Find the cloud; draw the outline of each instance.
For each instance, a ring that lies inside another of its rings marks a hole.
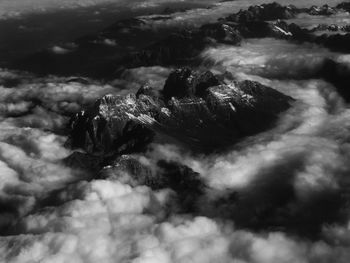
[[[0,169],[1,173],[0,196],[0,233],[14,233],[10,225],[20,218],[35,211],[50,200],[53,193],[72,183],[89,179],[91,175],[84,172],[66,167],[62,161],[73,152],[65,147],[67,139],[67,128],[70,117],[74,114],[106,94],[124,94],[137,91],[142,85],[147,84],[159,89],[163,86],[169,69],[158,67],[151,68],[138,68],[126,71],[122,78],[111,84],[105,84],[97,81],[77,77],[61,78],[53,76],[37,77],[27,73],[5,70],[1,70],[0,91],[2,95],[0,99]],[[125,195],[124,199],[113,201],[112,210],[116,213],[128,208],[130,213],[135,210],[142,209],[144,201],[144,194],[142,190],[133,195]],[[96,183],[95,189],[98,195],[105,195],[108,188],[114,185]],[[77,207],[71,211],[83,213],[85,209],[82,203],[77,202]],[[109,194],[115,194],[116,188],[111,188]],[[43,232],[44,227],[40,225],[35,228]],[[74,189],[77,198],[80,189]],[[132,191],[130,186],[125,186],[128,191]],[[140,205],[130,206],[138,201]],[[64,198],[60,203],[69,202]],[[55,222],[60,223],[57,217]],[[105,203],[100,205],[105,208]],[[41,222],[45,221],[42,217]]]
[[[349,110],[330,84],[320,80],[294,81],[269,80],[259,77],[250,76],[251,79],[258,80],[266,85],[273,87],[297,99],[292,108],[281,116],[279,122],[275,128],[264,133],[248,138],[232,148],[228,153],[209,156],[194,156],[185,152],[180,148],[170,145],[154,145],[145,157],[152,163],[160,159],[173,160],[185,164],[200,174],[203,181],[207,183],[208,189],[204,196],[200,197],[199,206],[199,214],[212,218],[222,218],[226,220],[231,220],[239,227],[248,228],[263,231],[267,228],[276,229],[282,229],[286,233],[297,234],[305,238],[319,236],[323,226],[329,224],[347,224],[349,220],[349,215],[347,208],[348,185],[346,177],[349,172],[350,167],[347,161],[350,155],[348,142],[349,138]]]
[[[102,85],[89,80],[82,82],[78,79],[60,78],[52,77],[40,78],[24,73],[2,70],[0,89],[2,95],[0,99],[0,164],[1,170],[0,203],[1,214],[0,221],[0,232],[7,231],[8,225],[13,223],[14,219],[30,212],[52,192],[63,187],[68,184],[88,177],[87,175],[64,166],[62,160],[72,152],[64,146],[67,140],[65,133],[70,116],[81,109],[85,105],[91,104],[98,98],[108,93],[119,92],[120,89],[107,85]],[[86,81],[92,83],[86,85]]]
[[[291,108],[280,116],[279,120],[271,130],[245,139],[224,153],[209,155],[193,155],[178,145],[156,142],[144,153],[131,156],[156,171],[158,160],[174,161],[187,166],[199,173],[197,182],[205,184],[206,188],[191,200],[195,208],[184,213],[175,198],[182,193],[176,189],[153,189],[140,183],[136,176],[135,182],[113,175],[103,179],[98,175],[67,167],[62,161],[73,152],[64,146],[67,139],[66,126],[71,115],[108,93],[123,94],[136,91],[141,85],[148,84],[160,90],[171,68],[145,67],[127,70],[119,79],[107,84],[92,80],[79,78],[37,77],[26,73],[4,70],[0,71],[0,262],[234,262],[239,263],[348,262],[350,242],[349,184],[350,130],[350,112],[348,106],[331,84],[319,79],[310,79],[327,57],[348,65],[349,57],[315,46],[268,39],[246,41],[241,47],[220,46],[211,48],[202,53],[203,66],[222,73],[229,70],[236,78],[256,80],[296,99]],[[204,21],[214,10],[204,10],[175,15],[180,26],[183,21]],[[216,6],[218,11],[229,12],[227,5],[241,5],[241,0]]]
[[[273,232],[257,234],[246,230],[238,230],[229,223],[204,217],[196,217],[189,219],[178,217],[171,218],[166,222],[158,223],[148,214],[141,215],[139,210],[135,210],[131,213],[119,213],[107,212],[112,199],[123,192],[117,190],[117,195],[106,196],[98,198],[85,198],[81,201],[72,202],[61,208],[62,218],[57,219],[57,215],[52,218],[52,214],[48,213],[37,214],[27,217],[25,227],[33,231],[40,224],[47,228],[47,232],[34,235],[30,234],[0,238],[1,260],[11,259],[11,262],[35,261],[50,262],[54,260],[61,262],[66,262],[74,259],[75,262],[92,262],[99,260],[106,262],[123,262],[129,260],[133,262],[213,262],[251,262],[268,263],[313,262],[346,262],[349,255],[348,248],[341,246],[333,246],[321,241],[312,242],[288,236],[280,232]],[[102,182],[91,182],[90,193],[94,194],[93,186]],[[113,186],[109,181],[104,187]],[[79,208],[83,204],[84,211]],[[129,194],[136,194],[132,190]],[[119,224],[114,226],[111,222]]]
[[[235,47],[222,45],[222,46],[210,48],[203,52],[201,56],[203,60],[204,65],[216,66],[219,70],[222,69],[235,72],[237,71],[269,77],[276,78],[289,78],[300,79],[314,75],[320,70],[326,58],[337,59],[339,55],[331,52],[325,48],[322,48],[312,44],[296,44],[283,40],[279,40],[266,38],[264,39],[258,39],[248,40],[240,47]]]
[[[290,23],[294,23],[304,28],[312,29],[316,26],[320,24],[333,25],[346,26],[350,21],[347,13],[345,12],[340,12],[336,14],[331,16],[314,16],[306,14],[301,14],[299,15],[295,18],[289,20],[288,22]]]
[[[166,80],[172,69],[170,68],[166,68],[158,66],[152,67],[142,67],[130,69],[126,69],[120,77],[119,79],[115,79],[112,84],[117,86],[121,86],[125,89],[118,94],[136,93],[141,86],[148,85],[158,90],[162,89],[164,85]]]

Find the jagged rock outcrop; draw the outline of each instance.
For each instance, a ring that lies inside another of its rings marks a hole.
[[[320,6],[313,6],[308,9],[307,9],[306,13],[310,14],[311,15],[328,16],[332,15],[336,13],[338,13],[337,12],[336,8],[332,8],[326,4],[325,5],[318,7]]]
[[[136,158],[129,155],[122,155],[111,161],[107,166],[102,168],[99,173],[99,177],[105,179],[113,180],[117,180],[121,182],[126,183],[133,186],[144,185],[151,187],[153,189],[160,189],[162,184],[160,175],[158,175],[153,167],[143,164]]]
[[[328,34],[316,35],[312,34],[320,28],[315,28],[310,30],[302,28],[294,23],[289,24],[284,21],[278,21],[273,23],[269,22],[259,21],[254,21],[252,22],[248,22],[243,25],[238,25],[238,30],[244,38],[258,38],[271,37],[280,39],[284,39],[293,40],[301,42],[308,42],[313,43],[327,47],[333,51],[340,52],[350,52],[350,33],[346,33],[350,30],[348,26],[341,27],[330,25],[325,27],[328,31],[339,31],[343,33],[332,34]]]
[[[290,19],[294,17],[299,12],[297,8],[293,5],[283,6],[275,2],[272,3],[259,5],[251,6],[246,10],[241,10],[237,13],[230,15],[225,20],[240,23],[244,23],[254,21],[265,21],[281,19]]]
[[[74,168],[98,171],[99,177],[111,180],[116,180],[134,186],[145,185],[155,190],[164,189],[169,189],[172,194],[168,205],[174,206],[182,212],[192,212],[198,208],[197,202],[202,196],[207,187],[200,175],[185,165],[160,159],[148,161],[136,153],[144,148],[157,136],[167,136],[195,151],[206,152],[218,151],[228,147],[244,136],[252,135],[267,129],[277,120],[280,113],[288,109],[293,99],[275,90],[253,81],[240,81],[234,80],[230,83],[226,83],[209,71],[202,73],[196,72],[188,68],[182,68],[171,73],[163,89],[160,93],[147,86],[141,87],[136,96],[132,94],[124,96],[106,96],[97,101],[93,107],[78,114],[71,120],[71,146],[82,148],[88,153],[76,153],[64,160],[66,164]]]
[[[197,207],[196,202],[202,195],[206,189],[206,185],[198,173],[194,171],[190,168],[182,164],[172,161],[159,160],[151,164],[144,164],[136,157],[129,155],[122,155],[114,160],[100,171],[100,178],[111,180],[114,180],[134,186],[144,185],[149,187],[154,190],[164,189],[168,189],[172,191],[174,195],[172,202],[174,202],[177,208],[184,212],[193,212]]]
[[[220,83],[218,79],[209,71],[202,74],[183,68],[170,74],[163,91],[165,100],[161,97],[156,97],[155,93],[146,92],[145,88],[141,88],[137,97],[132,94],[125,96],[114,96],[108,95],[97,101],[92,108],[77,114],[71,121],[71,146],[83,149],[92,154],[105,155],[123,154],[142,150],[145,146],[151,142],[156,134],[163,134],[183,143],[193,150],[197,151],[212,151],[219,150],[233,144],[240,138],[265,130],[270,127],[277,118],[279,114],[289,108],[292,99],[270,88],[253,81],[234,81],[229,84]]]
[[[233,27],[228,23],[222,23],[218,22],[220,23],[215,23],[203,25],[200,29],[200,30],[204,37],[209,37],[220,43],[236,45],[240,44],[242,40],[242,37],[239,31]]]
[[[219,81],[210,71],[200,74],[191,70],[190,68],[184,68],[173,71],[166,81],[163,91],[164,98],[168,101],[172,97],[180,98],[197,96],[201,96],[205,91],[208,87],[219,85]]]
[[[104,163],[104,159],[100,156],[96,156],[81,152],[76,151],[67,157],[62,160],[63,164],[69,167],[74,169],[88,171],[93,173],[94,172],[98,172],[103,167]]]
[[[154,89],[148,85],[144,85],[138,90],[136,94],[136,98],[140,98],[143,95],[148,96],[156,100],[160,97],[160,92]]]
[[[143,164],[138,158],[131,155],[122,155],[111,162],[100,171],[100,178],[107,178],[110,180],[118,180],[133,186],[142,185],[148,186],[156,190],[166,188],[170,188],[178,192],[184,191],[188,188],[198,187],[203,188],[203,183],[200,182],[199,174],[195,172],[187,166],[171,161],[160,160],[153,164]],[[189,182],[193,181],[193,183]]]
[[[238,25],[237,28],[241,34],[244,38],[260,38],[271,37],[281,39],[292,39],[295,37],[294,36],[289,27],[288,24],[282,21],[278,21],[273,23],[272,22],[258,21],[253,21]]]
[[[309,8],[297,8],[291,5],[283,6],[274,2],[275,3],[251,6],[246,10],[242,10],[219,21],[224,22],[240,33],[241,36],[245,38],[259,38],[270,37],[309,42],[319,44],[338,52],[349,52],[350,48],[349,39],[350,39],[349,34],[338,34],[332,35],[324,34],[320,36],[313,35],[313,32],[321,30],[349,32],[348,26],[326,25],[321,25],[311,30],[302,28],[295,24],[289,24],[284,21],[280,21],[280,19],[288,20],[298,14],[303,13],[311,15],[328,16],[333,15],[342,10],[348,11],[350,8],[347,2],[340,4],[335,7],[331,7],[327,5],[319,6],[313,6]],[[278,20],[275,22],[271,21]]]
[[[339,32],[350,32],[350,25],[343,25],[345,26],[334,24],[320,24],[309,30],[312,32],[322,31]]]
[[[281,19],[285,20],[289,19],[294,18],[297,14],[304,13],[311,15],[325,16],[329,16],[337,13],[339,9],[343,9],[347,10],[349,8],[347,3],[340,4],[336,7],[331,7],[326,4],[322,6],[312,6],[309,8],[298,8],[293,5],[282,6],[281,4],[275,2],[271,3],[251,6],[246,10],[241,10],[238,12],[227,17],[226,16],[226,20],[239,23],[245,23],[253,21],[271,21]]]
[[[141,96],[137,99],[135,95],[131,94],[126,96],[112,96],[108,95],[97,101],[91,109],[78,113],[71,121],[71,137],[70,142],[73,148],[82,148],[90,153],[96,153],[104,155],[119,153],[119,154],[132,152],[143,149],[143,147],[152,141],[154,135],[153,131],[132,120],[136,117],[148,116],[152,119],[159,109],[159,105],[150,96]]]

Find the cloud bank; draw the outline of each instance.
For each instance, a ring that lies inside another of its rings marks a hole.
[[[240,47],[218,46],[206,50],[201,54],[202,66],[222,75],[228,84],[234,78],[255,80],[293,97],[296,101],[288,111],[281,115],[275,127],[268,131],[245,139],[226,152],[207,156],[190,153],[178,145],[159,143],[152,144],[144,154],[135,154],[130,156],[151,169],[156,169],[159,160],[173,161],[187,166],[198,173],[196,180],[205,186],[190,202],[195,208],[184,212],[178,199],[182,192],[166,187],[155,189],[129,174],[109,173],[106,177],[66,166],[63,160],[73,152],[66,146],[68,118],[105,94],[124,94],[133,92],[146,83],[160,90],[171,68],[145,67],[127,70],[121,77],[108,84],[81,78],[37,77],[27,73],[4,70],[0,71],[0,218],[0,262],[192,262],[285,263],[348,262],[350,255],[349,165],[350,151],[350,111],[348,105],[331,84],[314,76],[326,58],[349,65],[349,56],[312,45],[290,43],[271,39],[250,39]],[[196,17],[194,11],[187,11],[188,19]]]

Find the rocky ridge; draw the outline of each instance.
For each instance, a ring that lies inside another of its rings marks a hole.
[[[134,186],[145,185],[154,190],[168,189],[172,192],[176,209],[182,212],[194,212],[198,207],[197,203],[206,189],[206,185],[198,173],[186,166],[175,161],[153,158],[146,162],[142,160],[140,153],[146,153],[152,142],[161,143],[162,137],[167,137],[166,142],[172,141],[195,153],[212,153],[226,150],[237,142],[241,138],[267,130],[278,120],[280,114],[287,110],[293,104],[294,99],[266,86],[254,81],[226,81],[209,71],[205,72],[194,71],[189,68],[179,68],[170,74],[162,90],[158,91],[148,86],[141,87],[136,94],[129,94],[125,96],[117,96],[107,95],[98,100],[92,107],[78,113],[71,119],[69,144],[72,148],[80,149],[64,160],[65,164],[76,169],[81,169],[92,173],[93,178],[99,178],[120,181]]]
[[[192,150],[207,151],[216,151],[234,143],[240,138],[258,133],[267,129],[277,120],[279,114],[289,108],[293,99],[257,82],[251,81],[234,81],[227,83],[221,81],[210,72],[199,73],[187,68],[182,68],[171,73],[162,91],[158,92],[149,87],[142,87],[137,93],[124,96],[117,96],[107,95],[97,101],[93,107],[79,113],[71,120],[71,143],[73,147],[81,148],[91,154],[106,156],[116,154],[120,155],[142,150],[159,134],[169,136],[185,144]]]

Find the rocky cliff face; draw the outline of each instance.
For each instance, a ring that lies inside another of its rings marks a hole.
[[[177,208],[172,208],[183,212],[194,212],[198,207],[197,202],[203,195],[207,187],[200,177],[200,174],[194,171],[190,168],[174,161],[159,160],[152,167],[142,163],[135,157],[128,155],[123,155],[112,161],[109,165],[100,170],[100,178],[109,180],[122,182],[134,186],[145,185],[154,190],[169,189],[171,192]]]
[[[251,21],[261,21],[283,19],[289,19],[294,17],[299,11],[297,8],[291,5],[287,6],[282,6],[275,2],[274,3],[259,5],[251,6],[246,10],[241,10],[237,13],[231,15],[226,18],[229,21],[235,22],[244,23]]]
[[[231,145],[240,138],[266,130],[277,119],[279,114],[289,108],[292,99],[270,88],[253,81],[249,81],[226,83],[221,82],[210,72],[201,73],[194,72],[187,68],[182,68],[171,73],[160,95],[149,87],[140,89],[137,95],[131,94],[124,96],[114,96],[108,95],[98,100],[92,108],[77,114],[71,121],[71,146],[82,148],[92,154],[104,155],[123,154],[141,150],[150,143],[156,134],[163,134],[171,137],[185,144],[192,150],[209,151],[215,151]]]

